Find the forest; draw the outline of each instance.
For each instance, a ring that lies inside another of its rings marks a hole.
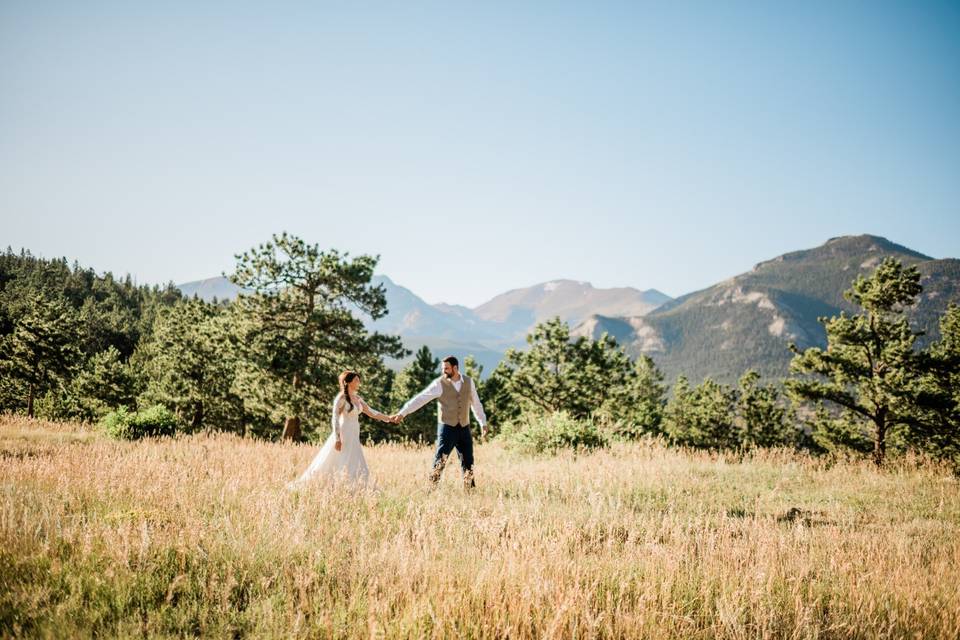
[[[8,248],[0,257],[0,411],[51,420],[93,423],[118,439],[220,431],[256,438],[316,441],[326,436],[338,373],[349,368],[361,373],[365,400],[385,412],[393,412],[439,374],[440,355],[421,348],[407,367],[395,372],[390,362],[409,354],[398,337],[367,332],[362,318],[380,318],[389,312],[382,287],[370,284],[378,259],[365,255],[354,257],[283,233],[238,255],[230,279],[246,293],[233,302],[185,298],[174,285],[144,286],[59,259],[44,259]],[[821,319],[829,340],[826,348],[794,349],[789,378],[765,381],[756,371],[744,371],[736,385],[679,377],[668,383],[650,356],[629,357],[611,336],[571,338],[570,328],[558,318],[541,323],[527,337],[527,348],[510,350],[495,370],[486,372],[467,354],[461,354],[464,372],[476,380],[496,437],[508,446],[535,454],[606,446],[615,441],[661,438],[667,445],[716,450],[788,447],[818,453],[843,450],[869,456],[880,466],[888,456],[914,451],[960,464],[960,308],[952,303],[940,319],[940,337],[931,343],[912,327],[905,314],[922,291],[916,268],[888,258],[868,277],[857,277],[845,295],[858,311]],[[437,418],[425,409],[399,425],[364,424],[366,441],[432,442]]]

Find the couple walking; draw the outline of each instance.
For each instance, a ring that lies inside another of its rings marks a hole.
[[[437,440],[430,480],[434,483],[438,482],[451,452],[456,449],[461,463],[464,486],[471,488],[475,486],[473,471],[473,447],[469,413],[471,408],[481,426],[483,437],[489,432],[486,417],[473,380],[459,372],[459,363],[456,357],[450,356],[443,359],[443,373],[418,395],[408,401],[396,415],[389,416],[369,407],[358,393],[361,383],[360,374],[347,370],[340,375],[340,390],[333,403],[331,433],[309,466],[298,479],[288,484],[288,488],[294,489],[319,476],[344,476],[350,480],[366,483],[369,473],[359,438],[359,417],[361,413],[381,421],[396,424],[433,400],[439,401]]]

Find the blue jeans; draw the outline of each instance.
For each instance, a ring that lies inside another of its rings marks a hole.
[[[438,481],[448,458],[452,450],[456,449],[460,460],[464,481],[472,487],[474,483],[472,469],[474,461],[473,454],[473,446],[470,426],[462,427],[441,424],[438,425],[437,444],[433,465],[433,469],[430,478],[434,483]]]

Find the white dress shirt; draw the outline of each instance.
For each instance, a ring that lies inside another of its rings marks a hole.
[[[416,396],[407,402],[401,409],[399,414],[404,417],[416,411],[432,400],[439,398],[442,394],[441,376],[432,382],[429,386]],[[471,386],[472,390],[471,394],[470,405],[474,415],[482,428],[486,428],[486,416],[478,395],[475,381]],[[458,394],[463,384],[463,377],[462,374],[458,380],[450,380]],[[441,420],[438,412],[438,422],[442,421]]]

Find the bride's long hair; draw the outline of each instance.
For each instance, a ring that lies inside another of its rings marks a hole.
[[[359,378],[360,376],[357,372],[350,370],[345,370],[339,376],[339,384],[341,392],[343,398],[349,406],[349,411],[353,410],[354,406],[349,395],[348,386],[355,378]]]

